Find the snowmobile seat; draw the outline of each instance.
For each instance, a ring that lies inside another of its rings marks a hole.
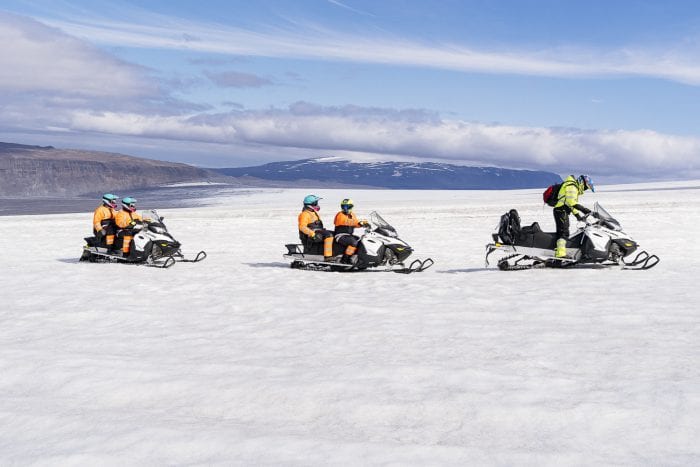
[[[521,228],[521,232],[527,234],[533,234],[542,232],[541,228],[537,222],[534,222],[533,224],[529,226],[525,226]]]
[[[522,227],[517,238],[516,245],[525,247],[545,249],[554,249],[556,245],[556,233],[551,233],[543,232],[541,228],[537,222],[536,222],[529,226]]]
[[[297,245],[303,247],[303,254],[314,255],[319,255],[323,256],[324,252],[324,247],[323,242],[305,242],[301,245]],[[336,256],[342,254],[346,248],[333,240],[333,255]],[[288,249],[289,249],[289,245],[286,245]]]
[[[303,253],[311,255],[323,255],[323,242],[303,242]]]

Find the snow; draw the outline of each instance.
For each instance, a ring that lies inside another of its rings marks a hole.
[[[700,191],[691,187],[665,191],[661,183],[639,191],[607,191],[605,186],[581,199],[587,206],[598,200],[647,251],[660,255],[662,262],[649,272],[612,269],[542,270],[507,272],[483,268],[484,247],[500,215],[514,206],[526,224],[537,220],[547,230],[554,228],[550,209],[541,205],[541,190],[499,191],[365,191],[311,190],[323,197],[321,215],[329,223],[341,198],[352,197],[361,217],[377,209],[416,250],[416,257],[432,257],[437,265],[422,274],[365,273],[347,274],[291,270],[281,258],[285,244],[297,239],[295,226],[302,190],[241,191],[212,201],[212,207],[163,210],[171,231],[192,255],[202,248],[210,255],[204,262],[162,270],[127,265],[76,263],[92,213],[57,215],[0,217],[2,304],[0,318],[0,465],[91,465],[700,465],[700,338],[697,221],[700,217]]]
[[[196,182],[181,182],[166,184],[162,185],[162,187],[173,188],[202,187],[217,186],[228,186],[229,184],[223,182],[201,181]]]

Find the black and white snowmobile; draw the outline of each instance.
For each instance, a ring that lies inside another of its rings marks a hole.
[[[121,251],[113,251],[103,246],[95,236],[84,238],[87,244],[83,248],[83,252],[80,261],[99,262],[119,262],[141,264],[154,267],[167,268],[178,262],[199,262],[206,258],[206,253],[202,250],[192,259],[186,259],[181,250],[181,245],[168,231],[161,216],[154,210],[149,210],[142,217],[150,221],[138,224],[134,228],[136,232],[133,237],[129,255],[124,256]]]
[[[359,238],[357,253],[352,257],[352,262],[347,264],[339,262],[346,247],[333,243],[334,258],[332,262],[324,260],[321,242],[307,246],[300,244],[286,244],[287,253],[282,256],[291,262],[291,267],[297,269],[325,270],[330,271],[359,271],[374,268],[405,274],[424,271],[434,264],[431,258],[423,260],[415,259],[406,266],[405,262],[413,252],[412,248],[405,242],[399,238],[396,229],[387,222],[376,212],[371,212],[368,226]]]
[[[529,226],[520,227],[520,220],[516,210],[512,210],[502,216],[497,233],[493,234],[494,243],[486,244],[486,266],[489,267],[489,256],[498,252],[497,267],[502,270],[517,270],[544,267],[569,267],[582,264],[618,265],[626,269],[646,270],[654,267],[661,260],[655,255],[651,255],[645,251],[637,251],[639,246],[630,236],[623,231],[620,223],[596,202],[592,213],[585,218],[581,227],[567,239],[566,248],[567,253],[565,257],[555,258],[556,233],[543,232],[536,222]],[[636,255],[632,260],[627,259],[636,251]]]

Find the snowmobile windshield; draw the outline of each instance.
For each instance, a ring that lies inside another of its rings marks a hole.
[[[140,213],[143,219],[149,219],[156,222],[161,222],[161,218],[158,214],[156,210],[145,210]]]
[[[593,209],[598,215],[600,220],[609,228],[613,230],[621,230],[621,226],[619,222],[614,218],[597,202],[596,202]]]
[[[384,235],[392,237],[397,237],[398,235],[394,227],[385,220],[374,210],[370,215],[370,219],[371,223],[375,225],[378,232]]]

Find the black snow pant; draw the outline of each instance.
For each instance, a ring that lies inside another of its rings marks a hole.
[[[359,242],[359,238],[353,235],[349,234],[340,234],[335,236],[336,243],[346,248],[346,255],[347,253],[347,247],[352,247],[351,252],[352,250],[354,254],[354,250],[356,249]]]
[[[93,229],[94,236],[98,241],[98,246],[102,247],[113,248],[116,231],[115,225],[110,221],[102,221],[102,228],[105,232],[104,236],[100,231]]]
[[[570,231],[569,217],[570,211],[567,207],[563,206],[552,209],[556,226],[556,230],[557,238],[568,238]]]

